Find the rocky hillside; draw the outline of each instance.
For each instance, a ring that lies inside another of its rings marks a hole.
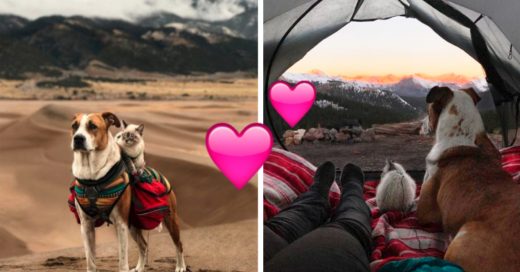
[[[425,97],[431,88],[438,85],[443,86],[447,86],[454,89],[467,88],[474,88],[480,95],[482,99],[478,106],[480,110],[485,111],[494,109],[494,104],[485,79],[467,79],[462,76],[452,75],[445,75],[453,79],[459,80],[459,82],[448,82],[424,78],[419,75],[412,75],[399,78],[392,76],[387,76],[383,78],[375,77],[351,78],[347,78],[336,76],[329,76],[321,72],[308,74],[304,73],[287,73],[283,75],[283,79],[290,82],[296,82],[304,80],[310,81],[316,84],[342,86],[338,89],[348,90],[350,92],[345,96],[352,96],[361,99],[368,97],[367,103],[374,103],[390,107],[402,107],[401,103],[393,103],[392,101],[397,99],[405,102],[420,112],[424,112],[426,106]],[[384,81],[390,78],[389,83]],[[389,92],[394,95],[388,95]]]
[[[492,97],[484,79],[477,79],[462,83],[440,82],[414,75],[397,79],[393,78],[389,83],[374,77],[369,80],[352,79],[336,76],[329,76],[322,73],[285,73],[280,79],[294,84],[300,81],[310,81],[316,86],[318,104],[312,108],[297,126],[297,128],[306,128],[315,127],[319,124],[324,127],[331,128],[338,128],[343,126],[345,121],[351,119],[360,119],[364,128],[368,128],[375,124],[381,124],[403,122],[417,120],[425,116],[426,104],[426,95],[433,86],[440,85],[448,86],[454,89],[472,87],[478,92],[482,99],[478,105],[488,131],[492,131],[499,127]],[[275,112],[271,110],[274,116],[273,120],[275,129],[279,132],[285,131],[288,127]]]
[[[49,73],[52,69],[84,69],[91,61],[99,61],[115,69],[126,68],[149,72],[180,74],[243,71],[256,71],[257,46],[255,41],[236,35],[206,31],[194,31],[178,25],[160,26],[153,26],[125,21],[95,18],[52,16],[44,17],[31,21],[11,15],[0,15],[0,77],[9,78],[23,77],[27,72]]]
[[[137,23],[141,26],[158,28],[163,27],[169,27],[182,29],[193,33],[197,33],[203,35],[220,35],[253,40],[257,40],[257,27],[258,23],[257,8],[250,8],[239,14],[227,20],[211,21],[196,19],[192,19],[184,18],[172,13],[164,12],[157,13],[144,17],[138,18]]]

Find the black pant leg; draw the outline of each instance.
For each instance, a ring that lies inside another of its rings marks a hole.
[[[364,248],[356,236],[346,230],[341,224],[335,223],[330,223],[309,233],[286,247],[265,264],[265,271],[272,272],[355,272],[369,272],[369,261]]]
[[[327,199],[323,197],[318,193],[312,190],[309,190],[298,197],[290,206],[283,210],[277,215],[267,221],[264,226],[268,228],[291,244],[294,241],[309,232],[315,229],[327,221],[330,215],[330,205]]]
[[[371,233],[372,232],[371,225],[371,213],[369,208],[363,198],[363,183],[351,182],[345,184],[345,188],[342,188],[342,193],[340,202],[332,218],[331,222],[335,222],[338,226],[342,226],[346,230],[353,234],[358,239],[365,249],[367,256],[371,254],[373,243]]]
[[[273,232],[270,228],[264,226],[263,230],[264,236],[264,242],[263,246],[264,256],[264,264],[268,261],[273,257],[280,251],[285,248],[288,244],[288,242],[277,234]]]

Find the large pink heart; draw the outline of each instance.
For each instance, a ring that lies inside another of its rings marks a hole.
[[[257,123],[249,124],[240,134],[230,124],[221,123],[213,126],[209,129],[206,135],[206,147],[210,156],[216,165],[237,189],[242,189],[261,167],[270,153],[273,144],[273,140],[271,132],[265,125]]]
[[[299,82],[296,86],[292,87],[284,81],[278,81],[271,85],[269,92],[269,99],[274,108],[280,115],[290,126],[292,128],[302,119],[312,106],[316,97],[316,91],[314,86],[309,82],[305,81]]]

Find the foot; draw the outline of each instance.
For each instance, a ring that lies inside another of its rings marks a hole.
[[[187,271],[186,264],[185,262],[183,252],[182,254],[181,250],[177,249],[177,254],[176,265],[175,272],[185,272]]]
[[[187,270],[185,266],[176,266],[175,271],[176,272],[186,272]]]
[[[328,198],[328,194],[331,186],[334,181],[335,177],[335,167],[333,163],[328,161],[319,166],[316,171],[314,178],[314,182],[308,190],[313,190],[317,192],[325,198]]]
[[[341,178],[340,179],[342,187],[343,188],[345,188],[347,184],[351,182],[355,182],[359,184],[363,184],[364,182],[364,176],[363,172],[360,167],[357,166],[353,164],[349,163],[349,164],[345,165],[341,174]]]

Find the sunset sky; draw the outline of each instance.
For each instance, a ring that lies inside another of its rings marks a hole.
[[[399,17],[384,21],[351,23],[319,44],[301,60],[289,69],[289,72],[304,73],[314,70],[319,70],[329,75],[349,77],[362,76],[377,76],[394,75],[401,76],[415,74],[421,74],[433,76],[453,74],[469,77],[484,77],[484,72],[479,63],[460,49],[444,40],[428,27],[417,20]]]

